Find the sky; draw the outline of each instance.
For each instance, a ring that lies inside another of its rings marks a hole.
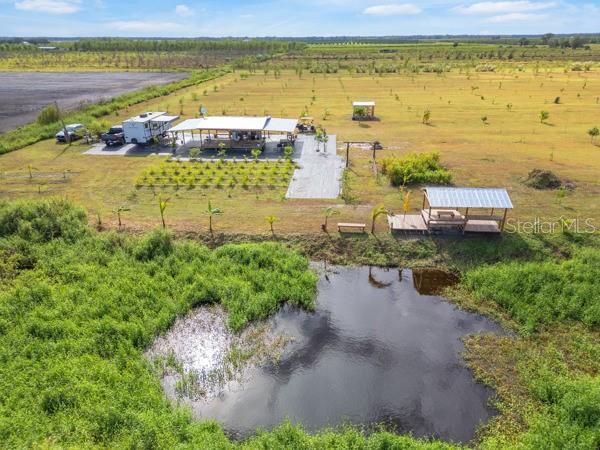
[[[0,0],[0,36],[93,37],[98,36],[163,37],[229,36],[244,37],[269,36],[353,36],[460,34],[482,35],[491,34],[524,34],[600,32],[600,0],[514,0],[508,1],[430,0],[409,2],[389,0],[204,0]]]

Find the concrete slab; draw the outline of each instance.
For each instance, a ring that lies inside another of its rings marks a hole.
[[[335,199],[340,195],[341,187],[341,180],[345,166],[343,158],[336,154],[336,136],[331,134],[324,150],[322,143],[319,150],[315,136],[302,135],[298,137],[296,144],[301,150],[299,156],[296,160],[300,167],[294,173],[285,198],[296,199]]]
[[[149,147],[140,146],[135,144],[126,144],[122,146],[107,146],[102,143],[92,145],[90,149],[84,152],[85,155],[104,156],[168,156],[172,156],[172,152],[168,148],[155,146]]]
[[[88,150],[83,153],[87,155],[91,155],[106,156],[104,155],[113,156],[125,156],[129,152],[134,150],[137,146],[134,144],[128,144],[121,146],[107,146],[102,143],[98,143],[100,144],[95,144]]]

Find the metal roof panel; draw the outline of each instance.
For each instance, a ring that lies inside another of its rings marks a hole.
[[[428,187],[424,189],[426,190],[429,203],[433,208],[445,207],[478,208],[501,208],[512,209],[513,205],[507,190],[503,188],[459,188],[437,187]]]

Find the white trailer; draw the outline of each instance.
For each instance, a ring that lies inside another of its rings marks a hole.
[[[147,144],[152,142],[154,138],[159,137],[171,128],[179,116],[170,116],[163,112],[147,112],[123,121],[123,127],[125,142],[135,144]]]

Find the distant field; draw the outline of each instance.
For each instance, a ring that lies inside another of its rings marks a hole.
[[[109,120],[114,121],[144,110],[168,110],[185,118],[195,116],[201,103],[211,115],[237,114],[297,117],[304,111],[316,118],[341,145],[346,140],[379,140],[387,148],[377,158],[423,151],[440,151],[442,163],[449,167],[458,186],[508,187],[516,207],[511,216],[529,220],[535,218],[590,217],[600,222],[600,147],[591,143],[587,130],[593,126],[600,126],[600,71],[595,67],[589,72],[565,72],[564,67],[540,70],[529,64],[523,71],[512,68],[497,72],[454,71],[449,73],[392,74],[388,75],[304,74],[300,77],[290,70],[279,74],[233,74],[132,108]],[[253,233],[269,231],[265,216],[276,215],[275,230],[281,232],[318,232],[325,207],[335,204],[342,210],[341,221],[366,221],[373,206],[381,202],[396,212],[401,210],[400,194],[383,176],[374,174],[368,151],[353,148],[344,201],[285,200],[280,189],[238,187],[231,189],[215,187],[136,189],[135,180],[146,169],[157,163],[158,157],[100,157],[81,155],[85,147],[78,145],[68,148],[46,141],[0,157],[0,198],[8,198],[65,195],[101,215],[105,224],[116,220],[114,209],[125,203],[132,209],[123,215],[126,225],[134,227],[155,227],[159,222],[158,195],[171,198],[166,213],[168,225],[183,230],[206,230],[207,219],[203,212],[209,199],[225,213],[214,220],[216,230]],[[540,191],[524,186],[522,181],[533,168],[550,169],[577,187],[563,197],[555,191]],[[359,124],[350,120],[351,101],[376,100],[380,121]],[[418,188],[414,188],[412,207],[417,209],[422,201]],[[431,110],[431,125],[422,125],[422,114],[426,108]],[[547,123],[540,123],[539,112],[549,111]],[[35,167],[30,180],[28,165]]]
[[[82,103],[108,99],[113,96],[126,92],[139,89],[150,85],[167,83],[185,78],[187,74],[182,72],[176,73],[129,72],[97,73],[50,73],[28,72],[0,72],[0,133],[30,122],[34,121],[42,108],[56,101],[60,107],[67,110],[78,106]]]

